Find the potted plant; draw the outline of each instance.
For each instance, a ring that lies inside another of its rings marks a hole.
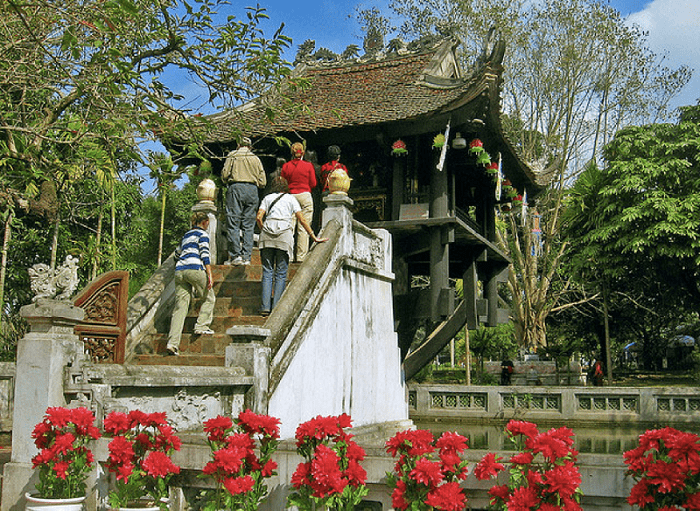
[[[577,464],[577,452],[573,447],[573,431],[567,427],[553,428],[545,432],[540,432],[535,424],[525,421],[511,420],[506,427],[507,435],[519,452],[510,457],[509,480],[507,484],[493,486],[489,491],[491,508],[500,510],[527,509],[580,511],[582,493],[580,488],[581,477]],[[495,477],[505,469],[500,458],[489,452],[476,466],[474,472],[478,480],[484,480]]]
[[[204,422],[204,428],[212,453],[212,460],[204,466],[202,477],[213,478],[216,484],[215,489],[204,492],[203,511],[233,510],[256,511],[267,494],[265,479],[275,474],[277,464],[271,458],[277,448],[279,436],[279,419],[265,415],[258,415],[249,410],[240,412],[235,421],[222,415]]]
[[[41,423],[36,424],[32,434],[36,447],[41,451],[32,458],[33,468],[39,469],[39,481],[36,485],[37,494],[26,493],[27,509],[42,506],[66,506],[71,510],[81,509],[86,495],[86,480],[91,470],[94,461],[92,453],[87,446],[90,441],[100,437],[100,432],[94,425],[95,418],[93,413],[85,407],[77,408],[49,407]]]
[[[387,473],[387,483],[392,489],[392,504],[394,509],[401,510],[426,511],[434,509],[444,511],[462,511],[466,509],[467,501],[464,491],[459,484],[467,478],[467,461],[460,456],[468,448],[466,438],[456,433],[444,432],[437,441],[429,430],[406,430],[398,433],[386,442],[387,452],[393,456],[399,456],[392,473]]]
[[[352,511],[369,492],[365,484],[367,474],[360,464],[365,456],[365,452],[344,429],[351,427],[351,418],[346,413],[339,416],[317,417],[298,426],[295,436],[297,441],[297,452],[305,459],[297,467],[291,479],[295,491],[288,496],[287,507],[295,506],[301,511],[310,511],[324,509],[340,511]]]
[[[670,427],[648,430],[639,437],[639,446],[624,453],[624,461],[628,468],[628,473],[636,481],[626,502],[643,510],[679,509],[696,509],[700,508],[700,469],[700,437],[696,434],[682,431]]]
[[[165,413],[145,413],[138,410],[127,412],[111,412],[104,420],[104,431],[113,437],[108,446],[109,455],[106,465],[109,471],[116,474],[115,489],[109,493],[109,504],[113,509],[134,508],[143,508],[166,509],[169,492],[169,482],[172,476],[180,472],[180,468],[172,462],[171,456],[173,452],[180,449],[181,441],[167,421]]]

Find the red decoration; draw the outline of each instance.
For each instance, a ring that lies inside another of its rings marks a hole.
[[[392,154],[395,155],[402,155],[407,153],[408,152],[407,147],[405,141],[404,143],[401,139],[397,139],[392,145]]]

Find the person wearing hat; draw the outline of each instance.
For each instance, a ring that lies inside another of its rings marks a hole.
[[[338,145],[331,145],[327,150],[328,162],[322,166],[321,171],[322,194],[327,196],[329,189],[329,177],[332,172],[337,169],[340,169],[348,173],[347,167],[343,164],[339,162],[341,151]]]
[[[246,265],[250,264],[254,238],[255,218],[259,202],[258,189],[264,188],[267,181],[264,168],[260,160],[250,149],[251,143],[250,139],[242,136],[237,149],[228,154],[222,172],[222,181],[227,184],[226,203],[228,252],[229,259],[223,264]]]
[[[281,171],[281,175],[288,183],[289,191],[297,200],[301,207],[301,212],[306,222],[310,225],[313,218],[313,200],[311,191],[317,184],[315,170],[311,163],[303,159],[305,148],[301,143],[297,142],[291,145],[292,159],[283,166]],[[299,222],[296,222],[294,228],[296,235],[295,256],[295,260],[299,262],[303,261],[308,251],[309,243],[309,235]]]

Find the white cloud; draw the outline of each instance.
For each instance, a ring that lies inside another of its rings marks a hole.
[[[652,0],[642,11],[631,14],[628,18],[628,22],[636,24],[649,33],[648,45],[657,54],[667,56],[667,62],[670,67],[686,65],[694,70],[693,77],[680,97],[673,102],[675,106],[695,104],[700,95],[700,2],[696,0]]]

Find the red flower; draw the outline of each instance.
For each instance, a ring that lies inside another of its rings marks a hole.
[[[340,458],[335,451],[322,443],[316,449],[314,458],[311,463],[312,481],[312,486],[316,490],[314,495],[321,498],[333,493],[342,493],[343,489],[347,486],[347,481],[343,479],[339,465]]]
[[[533,438],[539,434],[537,427],[534,423],[523,421],[511,420],[506,427],[506,431],[513,436],[522,435],[529,438]]]
[[[483,142],[479,139],[474,139],[469,143],[469,147],[470,149],[478,147],[483,147]]]
[[[53,469],[56,474],[56,476],[60,479],[66,480],[68,473],[69,463],[63,461],[59,461],[54,464]]]
[[[647,475],[650,484],[654,484],[659,485],[658,493],[669,493],[676,489],[683,489],[685,485],[685,474],[682,473],[678,464],[674,463],[668,463],[662,460],[658,460],[648,468]]]
[[[104,426],[105,432],[113,435],[117,435],[121,434],[130,429],[130,421],[128,416],[126,413],[116,412],[112,412],[105,417],[104,422]]]
[[[520,465],[528,465],[533,462],[534,457],[531,452],[523,452],[512,456],[509,461],[510,463]]]
[[[497,459],[495,453],[487,453],[477,465],[474,470],[474,474],[478,480],[485,480],[491,477],[494,477],[505,468],[503,464],[498,462],[502,459],[499,456]]]
[[[292,476],[291,481],[292,485],[297,489],[303,486],[310,484],[311,466],[311,462],[306,463],[302,463],[298,464],[296,469]]]
[[[497,505],[498,501],[506,502],[510,495],[510,491],[507,485],[495,485],[487,492],[491,497],[490,501],[491,505]]]
[[[236,448],[246,450],[253,450],[255,445],[254,441],[251,437],[244,433],[234,433],[227,437],[225,442],[228,448]]]
[[[208,440],[211,442],[219,442],[223,441],[229,429],[233,427],[233,422],[231,418],[219,415],[220,416],[215,417],[204,422],[204,431],[207,435]]]
[[[420,458],[416,463],[415,467],[409,474],[410,478],[417,482],[432,488],[436,487],[442,481],[444,477],[438,464],[425,458]]]
[[[465,508],[466,502],[466,497],[457,482],[448,482],[430,491],[426,498],[425,503],[439,510],[450,511],[461,511]]]
[[[263,477],[268,477],[274,474],[278,466],[276,462],[273,460],[268,460],[265,464],[260,470]]]
[[[178,474],[180,471],[180,467],[174,464],[168,455],[160,451],[155,451],[150,453],[149,453],[142,463],[142,468],[149,476],[159,478],[165,477],[166,475],[173,474]]]
[[[118,436],[112,439],[108,446],[109,453],[108,466],[115,467],[125,463],[129,463],[133,461],[135,455],[132,443],[124,437]]]
[[[116,466],[117,480],[120,481],[127,482],[133,473],[134,467],[131,463],[126,463],[117,467]]]
[[[266,415],[260,415],[253,413],[251,410],[247,409],[239,413],[238,419],[238,423],[246,433],[253,434],[261,434],[264,436],[275,438],[279,438],[279,428],[280,420],[276,418]]]
[[[392,493],[392,507],[396,509],[403,510],[407,509],[410,503],[405,500],[405,496],[406,486],[403,480],[398,480],[394,489]]]
[[[460,453],[467,449],[467,439],[463,436],[456,433],[448,432],[444,432],[435,444],[442,454],[442,452],[455,452]]]
[[[239,471],[247,453],[244,449],[234,448],[226,448],[218,450],[214,454],[214,461],[219,469],[229,474],[235,474]]]
[[[236,495],[248,492],[252,490],[254,486],[255,480],[249,475],[242,477],[228,478],[224,480],[224,486],[232,495]]]
[[[581,477],[579,471],[572,462],[568,461],[564,465],[555,467],[544,474],[544,481],[548,486],[545,491],[557,494],[562,497],[572,497],[581,484]]]
[[[686,509],[692,510],[696,510],[700,509],[700,492],[694,493],[688,495],[685,505]]]
[[[551,461],[565,457],[570,453],[569,445],[562,439],[554,435],[547,433],[543,433],[532,439],[532,449],[534,454],[542,453],[546,460]]]
[[[410,456],[419,456],[425,454],[434,452],[435,449],[433,445],[434,438],[431,432],[427,430],[409,430],[400,432],[386,442],[387,452],[395,457],[398,453]]]
[[[515,489],[507,501],[507,507],[509,511],[528,511],[532,508],[538,505],[540,500],[537,496],[535,489],[528,487],[520,487]]]
[[[355,487],[365,484],[367,476],[367,472],[357,461],[353,460],[349,460],[348,464],[348,468],[343,472],[343,476],[347,479],[349,483]]]

